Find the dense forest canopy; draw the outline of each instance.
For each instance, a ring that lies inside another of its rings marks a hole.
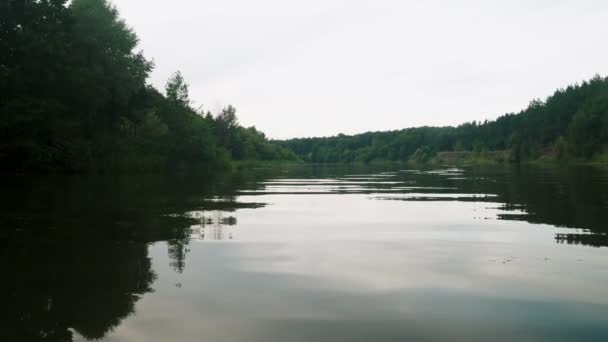
[[[59,170],[70,171],[113,170],[146,170],[197,165],[209,169],[225,167],[230,160],[295,160],[294,154],[271,142],[258,130],[238,125],[235,108],[229,105],[216,117],[190,106],[187,83],[179,72],[168,81],[164,95],[145,82],[154,66],[137,49],[138,37],[120,17],[116,9],[106,0],[16,0],[0,2],[0,133],[0,161],[3,171]]]
[[[423,127],[384,132],[370,132],[351,136],[341,135],[324,138],[305,138],[282,141],[281,145],[293,151],[304,160],[314,162],[367,162],[378,160],[427,162],[436,156],[438,152],[474,152],[481,155],[485,154],[515,162],[545,158],[557,160],[585,160],[608,161],[608,79],[597,76],[590,80],[558,90],[544,101],[534,99],[524,111],[506,114],[493,121],[465,123],[457,127]],[[499,151],[503,153],[487,153],[492,151]]]
[[[0,164],[5,172],[40,171],[57,170],[61,171],[152,170],[198,167],[210,170],[225,168],[233,160],[299,160],[322,163],[335,162],[409,161],[428,162],[439,157],[465,155],[489,156],[503,162],[518,162],[543,158],[558,160],[608,161],[608,78],[596,77],[588,81],[559,90],[544,101],[536,100],[519,113],[510,113],[491,121],[466,123],[457,127],[423,127],[384,132],[372,132],[351,136],[342,135],[326,138],[310,138],[272,141],[254,127],[246,128],[239,124],[235,108],[229,105],[216,115],[192,108],[186,80],[178,71],[169,79],[162,93],[146,82],[154,66],[137,48],[138,36],[120,17],[118,11],[106,0],[10,0],[0,2],[0,137]]]

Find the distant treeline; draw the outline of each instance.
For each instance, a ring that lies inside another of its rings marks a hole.
[[[212,170],[224,168],[235,160],[301,160],[320,163],[337,162],[408,161],[427,162],[448,155],[452,157],[485,156],[515,162],[545,158],[560,160],[608,161],[608,79],[599,77],[557,91],[544,101],[536,100],[520,113],[505,115],[493,121],[467,123],[457,127],[419,127],[387,132],[371,132],[357,135],[271,141],[253,127],[245,128],[239,125],[234,107],[228,106],[215,116],[191,106],[186,82],[178,71],[167,83],[163,94],[145,82],[154,66],[136,49],[138,38],[107,0],[41,0],[8,0],[0,2],[0,172],[57,171],[79,172],[121,170],[154,170],[197,167]]]
[[[3,172],[46,171],[144,170],[196,166],[211,169],[225,167],[233,160],[295,160],[293,153],[270,141],[254,128],[243,128],[238,123],[235,109],[229,106],[216,116],[191,108],[188,96],[188,86],[180,74],[176,73],[169,81],[163,95],[145,82],[154,65],[135,49],[139,39],[119,16],[117,10],[105,0],[44,0],[2,0],[0,4],[0,165]]]
[[[464,155],[494,158],[504,162],[518,162],[542,159],[561,160],[595,161],[608,162],[608,79],[597,76],[590,80],[558,90],[544,101],[535,100],[524,110],[516,114],[512,113],[504,115],[493,121],[466,123],[457,127],[423,127],[383,132],[371,132],[350,136],[345,135],[323,138],[305,138],[280,141],[281,145],[293,151],[303,160],[320,163],[333,162],[348,163],[352,162],[393,161],[406,161],[427,162],[444,155]],[[449,151],[463,153],[438,153]],[[504,153],[492,153],[499,151]]]

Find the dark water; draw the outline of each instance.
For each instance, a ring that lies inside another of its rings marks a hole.
[[[389,168],[318,168],[306,166],[291,169],[255,170],[214,177],[187,176],[3,178],[0,212],[1,313],[0,341],[356,341],[608,341],[608,169],[586,167],[557,168],[545,167],[409,170]]]

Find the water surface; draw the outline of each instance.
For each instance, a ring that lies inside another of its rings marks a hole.
[[[608,341],[608,169],[585,167],[456,168],[412,169],[389,167],[303,167],[253,170],[218,176],[65,177],[5,177],[0,213],[1,260],[4,277],[1,287],[3,333],[11,341],[312,341]]]

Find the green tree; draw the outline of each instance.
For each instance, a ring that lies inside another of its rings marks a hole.
[[[231,148],[231,141],[234,135],[235,130],[238,126],[238,120],[236,114],[236,108],[231,105],[226,106],[228,107],[223,108],[219,115],[215,118],[216,133],[218,138],[221,145],[227,148]]]
[[[165,88],[167,99],[183,106],[189,106],[190,102],[189,97],[189,86],[185,81],[180,71],[176,71],[171,77],[166,84]]]

